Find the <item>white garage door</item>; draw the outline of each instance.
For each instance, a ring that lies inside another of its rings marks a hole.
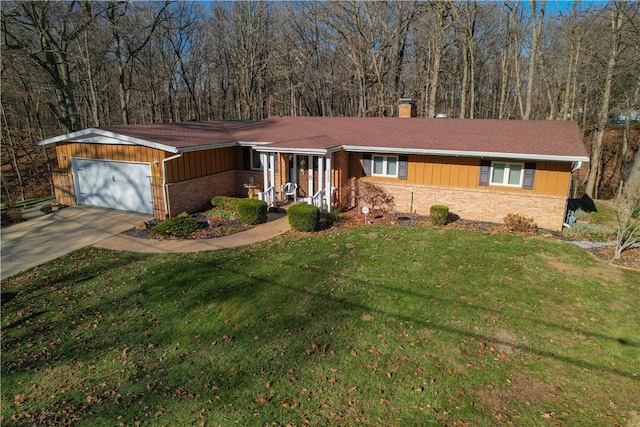
[[[78,204],[83,204],[151,214],[153,213],[153,207],[151,195],[151,167],[149,163],[143,163],[82,159],[74,158],[73,162]]]

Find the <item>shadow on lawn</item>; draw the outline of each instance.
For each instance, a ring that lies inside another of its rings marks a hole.
[[[416,318],[398,313],[393,313],[366,305],[355,303],[347,299],[338,298],[329,296],[335,303],[341,307],[348,307],[360,311],[365,310],[369,313],[374,313],[404,321],[420,324],[431,329],[435,329],[463,337],[467,337],[484,342],[493,342],[509,346],[515,345],[514,343],[498,339],[494,336],[485,335],[449,326],[443,323],[430,319],[428,320]],[[610,373],[637,381],[637,376],[632,372],[594,364],[586,361],[566,356],[550,351],[544,350],[528,345],[517,343],[515,347],[530,354],[552,358],[579,368],[586,368]],[[625,339],[606,337],[604,338],[612,340],[622,345],[628,345],[637,346],[637,344],[630,344]],[[475,306],[475,309],[490,312],[496,312],[491,309]],[[290,290],[296,289],[282,284],[281,286]],[[311,295],[320,297],[320,295],[309,293]],[[442,298],[434,297],[432,298],[442,300]],[[540,322],[537,319],[533,322]],[[552,327],[558,326],[551,324]]]
[[[375,307],[360,290],[380,288],[418,300],[438,300],[446,304],[488,313],[499,313],[494,309],[431,295],[413,290],[397,289],[383,284],[342,276],[358,289],[353,297],[336,296],[321,269],[313,266],[327,266],[326,253],[305,253],[302,261],[296,260],[295,247],[289,259],[277,259],[279,269],[275,269],[259,256],[268,244],[251,249],[214,252],[201,255],[174,255],[152,256],[127,254],[121,256],[110,251],[90,252],[86,258],[97,262],[86,264],[78,262],[51,280],[37,277],[29,286],[29,299],[38,298],[38,292],[58,292],[63,288],[102,284],[104,279],[126,281],[126,291],[101,294],[96,303],[84,303],[80,294],[75,295],[77,310],[70,308],[58,320],[29,326],[28,340],[38,340],[40,336],[63,332],[64,345],[50,347],[43,356],[26,357],[9,366],[2,364],[3,375],[19,369],[30,370],[83,361],[94,363],[103,359],[134,363],[128,367],[127,393],[120,403],[134,405],[139,400],[150,401],[162,399],[192,379],[200,384],[210,382],[238,393],[251,389],[254,376],[261,375],[263,369],[286,373],[285,365],[296,366],[301,360],[313,364],[314,358],[301,358],[310,343],[319,343],[337,351],[345,351],[343,342],[335,343],[331,328],[352,325],[359,321],[363,314],[374,313],[387,318],[418,324],[464,338],[507,345],[515,344],[491,336],[452,326],[436,319],[427,319]],[[573,366],[612,374],[637,381],[632,372],[601,365],[518,342],[516,348],[532,355],[548,357]],[[3,339],[3,350],[31,356],[26,350],[20,350],[24,340],[8,330]],[[582,334],[616,342],[622,345],[638,347],[638,343],[621,338],[612,338],[594,332],[579,330]],[[11,330],[43,314],[34,310],[8,325]],[[538,319],[527,318],[532,323],[571,332],[575,329]],[[215,352],[215,356],[230,355],[226,365],[211,357],[193,356]],[[82,328],[101,316],[102,321],[95,330]],[[349,250],[336,248],[336,260],[349,256]],[[145,390],[143,380],[153,371],[154,382]],[[23,304],[26,293],[21,291],[13,300]],[[104,405],[95,412],[114,410]],[[60,306],[52,304],[48,311],[58,311]],[[260,365],[271,352],[267,367]],[[260,351],[262,359],[246,351]],[[117,270],[119,276],[111,277],[110,270]],[[77,337],[70,337],[74,331],[81,331]],[[267,292],[271,288],[278,288],[278,292]],[[232,372],[224,366],[234,366]]]
[[[626,338],[619,337],[617,338],[575,327],[570,327],[546,321],[542,319],[519,315],[519,319],[525,319],[532,323],[543,325],[550,328],[557,329],[574,334],[579,334],[596,338],[607,341],[615,342],[621,345],[633,347],[640,347],[640,343],[631,340]],[[414,297],[429,300],[435,300],[442,301],[448,304],[480,311],[491,313],[498,315],[503,315],[504,313],[495,309],[473,304],[466,302],[462,302],[449,298],[444,298],[441,296],[430,295],[404,289],[400,289],[376,283],[369,283],[368,285],[386,289],[390,291],[404,294],[410,297]]]

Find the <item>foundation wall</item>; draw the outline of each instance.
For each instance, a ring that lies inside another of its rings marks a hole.
[[[455,214],[464,219],[501,223],[507,214],[519,214],[533,218],[539,227],[554,230],[561,230],[564,219],[566,203],[566,197],[531,193],[523,194],[507,191],[501,192],[492,187],[490,191],[482,189],[475,189],[401,184],[373,181],[371,183],[381,188],[394,197],[394,210],[398,212],[413,213],[421,215],[428,215],[432,205],[440,204],[448,206],[451,213]],[[366,178],[359,181],[367,182]]]

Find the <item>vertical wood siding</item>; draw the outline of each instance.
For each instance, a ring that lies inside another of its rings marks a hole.
[[[407,181],[394,178],[376,177],[366,177],[369,181],[390,182],[464,188],[483,188],[487,190],[498,188],[502,191],[525,192],[532,192],[537,194],[556,195],[566,196],[571,173],[571,164],[566,162],[546,161],[536,161],[536,172],[533,190],[502,186],[479,186],[480,159],[476,158],[457,157],[451,156],[447,157],[418,155],[410,155],[409,160]],[[359,178],[364,177],[362,166],[362,154],[356,153],[349,153],[349,177]],[[507,160],[512,162],[525,163],[515,160]]]
[[[153,179],[162,179],[162,161],[169,153],[161,150],[135,145],[92,144],[80,143],[61,143],[56,145],[56,151],[59,171],[71,174],[71,158],[75,157],[106,160],[113,160],[143,162],[153,163],[156,159],[158,162],[158,167],[152,166],[151,170]],[[64,158],[61,157],[64,152]]]
[[[228,147],[224,148],[212,149],[185,153],[182,157],[167,162],[166,166],[167,172],[166,183],[175,183],[203,177],[220,173],[236,169],[238,150],[234,147]]]

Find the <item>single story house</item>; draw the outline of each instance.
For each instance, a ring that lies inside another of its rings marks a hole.
[[[297,198],[327,209],[336,205],[351,206],[359,204],[358,189],[364,182],[372,184],[393,197],[393,208],[396,212],[427,214],[433,204],[445,204],[461,218],[499,223],[509,212],[533,217],[541,228],[562,229],[573,173],[589,160],[577,124],[569,121],[474,120],[437,118],[431,119],[415,118],[415,106],[408,102],[400,105],[400,116],[391,118],[311,117],[274,117],[261,121],[216,121],[161,124],[107,126],[87,129],[40,141],[39,145],[55,144],[57,164],[53,177],[57,201],[65,205],[86,204],[147,213],[161,219],[204,208],[214,195],[247,195],[247,188],[257,187],[259,197],[273,205],[282,200],[284,184],[291,183]]]

